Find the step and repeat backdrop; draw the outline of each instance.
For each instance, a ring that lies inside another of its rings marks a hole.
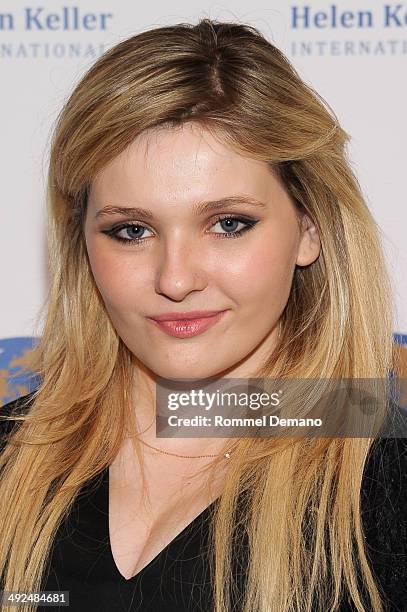
[[[139,3],[122,0],[84,0],[80,2],[44,0],[40,3],[16,0],[0,2],[0,59],[1,81],[0,117],[1,189],[0,260],[1,264],[0,371],[0,405],[28,392],[36,382],[19,374],[38,337],[37,320],[48,286],[45,237],[45,183],[51,130],[64,101],[83,73],[104,51],[121,40],[144,30],[179,22],[195,22],[204,16],[220,20],[245,22],[257,27],[288,56],[304,79],[325,98],[352,139],[348,151],[367,202],[380,228],[397,304],[397,317],[394,323],[395,346],[407,371],[407,200],[405,179],[407,164],[407,124],[405,120],[407,101],[407,3],[353,0],[335,2],[274,0],[260,3],[235,0],[218,3],[192,0],[167,3],[162,0]]]

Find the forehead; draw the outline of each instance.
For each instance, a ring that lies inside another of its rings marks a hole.
[[[143,132],[133,141],[128,149],[129,154],[143,156],[147,164],[152,155],[164,154],[172,152],[175,156],[176,152],[186,147],[188,152],[194,151],[197,156],[201,150],[214,156],[225,157],[229,157],[236,154],[231,147],[226,144],[219,132],[212,131],[195,122],[186,122],[177,126],[159,126]]]
[[[269,197],[271,188],[278,189],[278,182],[269,164],[240,154],[222,140],[221,135],[214,133],[195,123],[189,122],[176,127],[161,127],[143,132],[121,153],[107,164],[98,174],[92,183],[91,198],[106,200],[106,198],[127,202],[130,198],[134,201],[142,200],[152,206],[156,203],[172,201],[185,203],[206,198],[218,198],[235,193],[247,193],[263,199]]]

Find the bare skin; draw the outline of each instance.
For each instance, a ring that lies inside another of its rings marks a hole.
[[[90,190],[84,231],[91,268],[108,313],[118,334],[134,356],[138,375],[137,389],[131,390],[142,439],[153,446],[182,455],[218,454],[227,440],[219,438],[156,438],[154,426],[154,387],[156,378],[247,378],[253,376],[276,345],[280,318],[288,299],[295,267],[309,265],[318,258],[321,246],[316,226],[306,214],[301,217],[283,186],[266,163],[243,157],[201,128],[187,124],[181,128],[142,134],[95,177]],[[212,459],[184,459],[162,454],[143,446],[149,504],[143,503],[139,466],[131,443],[127,439],[110,467],[109,502],[110,543],[117,568],[127,579],[141,570],[180,532],[221,493],[227,470],[227,460],[223,460],[224,469],[219,469],[210,496],[205,489],[205,477],[195,474]],[[151,324],[147,317],[170,311],[219,310],[228,309],[222,320],[202,334],[183,339],[171,337]],[[244,194],[266,205],[257,208],[243,202],[233,207],[227,203],[218,210],[197,215],[192,211],[197,202],[211,201]],[[253,221],[253,227],[235,239],[220,236],[248,226],[237,219],[232,229],[217,216],[233,216]],[[150,210],[154,218],[148,218],[140,213],[97,215],[107,206],[136,207]],[[134,224],[115,232],[128,243],[122,243],[105,233],[124,224]],[[132,228],[139,228],[140,243],[129,243]]]
[[[141,487],[140,468],[134,454],[133,446],[129,443],[122,448],[120,458],[116,458],[109,470],[109,517],[110,545],[117,568],[126,579],[136,575],[166,547],[185,527],[220,495],[224,484],[227,459],[223,460],[210,481],[210,491],[207,491],[207,477],[195,474],[198,468],[208,464],[212,459],[186,459],[168,456],[147,449],[144,455],[144,466],[148,488],[148,500],[144,499]]]

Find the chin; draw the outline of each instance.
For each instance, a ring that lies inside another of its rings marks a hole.
[[[211,368],[209,371],[208,368],[196,366],[196,367],[181,366],[178,368],[164,369],[160,371],[155,371],[156,375],[162,378],[170,380],[191,379],[205,379],[209,378],[218,377],[221,375],[221,371]]]

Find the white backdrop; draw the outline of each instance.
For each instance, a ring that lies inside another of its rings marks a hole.
[[[2,161],[0,245],[2,308],[0,323],[0,372],[15,371],[34,332],[33,325],[47,288],[44,218],[45,205],[44,190],[50,132],[58,112],[75,83],[104,50],[124,38],[146,29],[178,22],[195,22],[203,15],[220,20],[246,22],[257,27],[290,58],[303,78],[324,97],[352,138],[348,151],[369,206],[381,229],[397,302],[397,319],[393,327],[399,343],[407,343],[407,291],[406,194],[405,177],[407,165],[405,112],[407,107],[406,61],[407,55],[407,4],[395,3],[340,1],[333,3],[314,1],[288,3],[282,0],[266,3],[245,2],[237,0],[214,3],[193,0],[169,3],[153,0],[143,5],[123,0],[84,0],[80,2],[44,0],[39,5],[20,0],[2,1],[0,7],[1,132],[0,147]],[[10,389],[4,381],[0,386],[0,400],[11,395]]]

